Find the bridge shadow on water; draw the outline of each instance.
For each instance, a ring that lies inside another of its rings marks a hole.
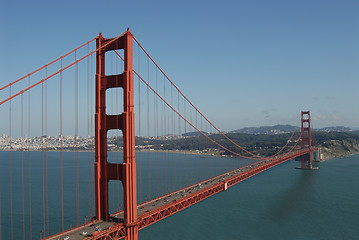
[[[290,188],[283,192],[281,194],[277,199],[278,199],[273,206],[269,214],[269,219],[274,222],[283,222],[294,216],[298,209],[306,209],[306,202],[310,197],[314,193],[313,184],[316,180],[315,171],[309,170],[302,170],[298,169],[297,178],[294,183]]]

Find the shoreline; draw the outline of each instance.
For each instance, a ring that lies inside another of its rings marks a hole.
[[[355,151],[357,152],[353,152],[342,154],[334,154],[336,155],[329,154],[327,155],[331,155],[324,158],[317,162],[322,162],[333,159],[338,158],[347,158],[351,156],[358,155],[359,155],[359,151]]]
[[[138,150],[137,148],[136,153],[141,152],[164,153],[173,153],[191,155],[198,155],[218,157],[237,158],[239,158],[237,156],[216,154],[215,152],[203,152],[200,150],[185,150],[187,151],[181,150],[154,150],[152,149],[148,151],[149,150]],[[346,158],[355,155],[359,155],[359,151],[352,151],[348,152],[348,151],[344,152],[342,151],[338,152],[334,152],[329,149],[322,149],[320,154],[324,157],[323,158],[315,162],[323,162],[331,159],[338,158]],[[61,152],[61,150],[57,149],[48,149],[40,150],[42,149],[38,149],[34,150],[30,150],[30,152],[43,152],[41,151],[48,152]],[[20,150],[16,149],[16,150],[12,149],[14,150],[0,150],[2,152],[29,152],[29,150],[27,149]],[[80,152],[95,153],[95,151],[93,150],[85,150],[81,149],[76,152]],[[75,152],[77,151],[74,149],[63,149],[62,152]],[[118,151],[114,150],[108,150],[109,153],[119,152],[123,152],[122,150]]]

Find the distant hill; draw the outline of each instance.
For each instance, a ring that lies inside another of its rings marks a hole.
[[[202,134],[200,132],[196,131],[195,132],[191,132],[183,133],[182,136],[185,137],[195,137],[202,136]],[[204,135],[208,135],[211,133],[202,131],[202,132]]]
[[[315,129],[315,131],[330,132],[350,132],[354,131],[350,128],[342,126],[337,126],[333,127],[328,127],[317,129]]]
[[[287,125],[276,125],[274,126],[270,126],[252,127],[248,127],[236,130],[231,131],[230,133],[237,133],[258,134],[263,134],[272,135],[277,134],[290,133],[294,131],[295,130],[295,126]],[[326,127],[317,129],[313,129],[313,131],[328,132],[349,132],[359,134],[359,130],[354,131],[353,129],[347,127],[341,126],[336,126],[334,127]]]
[[[253,127],[249,127],[231,131],[231,133],[238,133],[257,134],[266,134],[270,135],[288,133],[293,132],[295,129],[295,127],[290,125],[276,125],[274,126],[269,126]]]

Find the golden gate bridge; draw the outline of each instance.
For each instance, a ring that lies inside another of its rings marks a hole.
[[[184,94],[164,72],[128,29],[120,36],[107,39],[100,35],[57,59],[1,88],[0,110],[4,112],[1,119],[7,119],[8,135],[4,140],[8,146],[2,149],[7,152],[8,174],[6,193],[3,186],[0,190],[0,199],[5,196],[8,209],[6,218],[1,215],[1,223],[7,222],[7,229],[0,227],[0,236],[12,239],[30,239],[39,237],[43,239],[138,239],[138,231],[259,173],[294,158],[301,158],[301,169],[312,169],[312,153],[319,149],[312,147],[310,111],[301,111],[300,131],[295,130],[284,145],[273,154],[266,156],[253,153],[245,149],[215,126]],[[79,159],[80,152],[87,153],[88,177],[86,187],[89,191],[86,196],[80,196],[80,173],[83,168]],[[49,152],[55,150],[59,164],[56,184],[51,187],[51,179],[56,177],[49,174]],[[74,177],[74,193],[69,201],[66,193],[66,171],[70,171],[71,166]],[[56,188],[59,201],[55,208],[60,210],[51,217],[51,188]],[[193,158],[195,154],[204,154],[204,166],[196,167]],[[35,161],[41,162],[39,176],[33,176],[31,168]],[[73,203],[76,221],[68,217],[68,202]],[[80,205],[84,205],[87,201],[88,213],[82,223]],[[223,167],[225,160],[223,154],[232,156],[230,166]],[[67,151],[72,151],[70,166],[66,165],[65,156]],[[52,147],[54,141],[49,135],[49,131],[57,133],[57,145]],[[204,147],[193,141],[195,135],[206,143]],[[38,151],[41,159],[34,159],[33,149]],[[40,135],[38,143],[30,137],[36,134]],[[35,205],[41,213],[33,218]],[[21,164],[14,165],[16,155],[21,159]],[[73,137],[65,137],[65,132],[72,132]],[[30,183],[37,177],[40,184]],[[21,178],[12,175],[17,170]],[[81,139],[80,132],[88,136]],[[159,154],[163,154],[164,160],[160,160]],[[40,199],[34,202],[34,194]],[[90,50],[95,41],[97,46]]]

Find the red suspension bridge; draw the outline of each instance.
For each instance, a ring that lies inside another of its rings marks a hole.
[[[13,82],[1,87],[0,109],[2,118],[2,126],[6,126],[7,132],[0,138],[2,151],[1,159],[3,167],[0,192],[0,239],[30,239],[34,238],[59,239],[138,239],[138,231],[259,173],[293,158],[300,158],[302,169],[312,169],[312,153],[319,149],[312,147],[310,111],[301,111],[301,128],[292,133],[284,145],[272,154],[258,155],[246,150],[228,135],[220,131],[180,90],[170,79],[128,29],[124,34],[114,38],[107,39],[100,35],[63,56]]]

